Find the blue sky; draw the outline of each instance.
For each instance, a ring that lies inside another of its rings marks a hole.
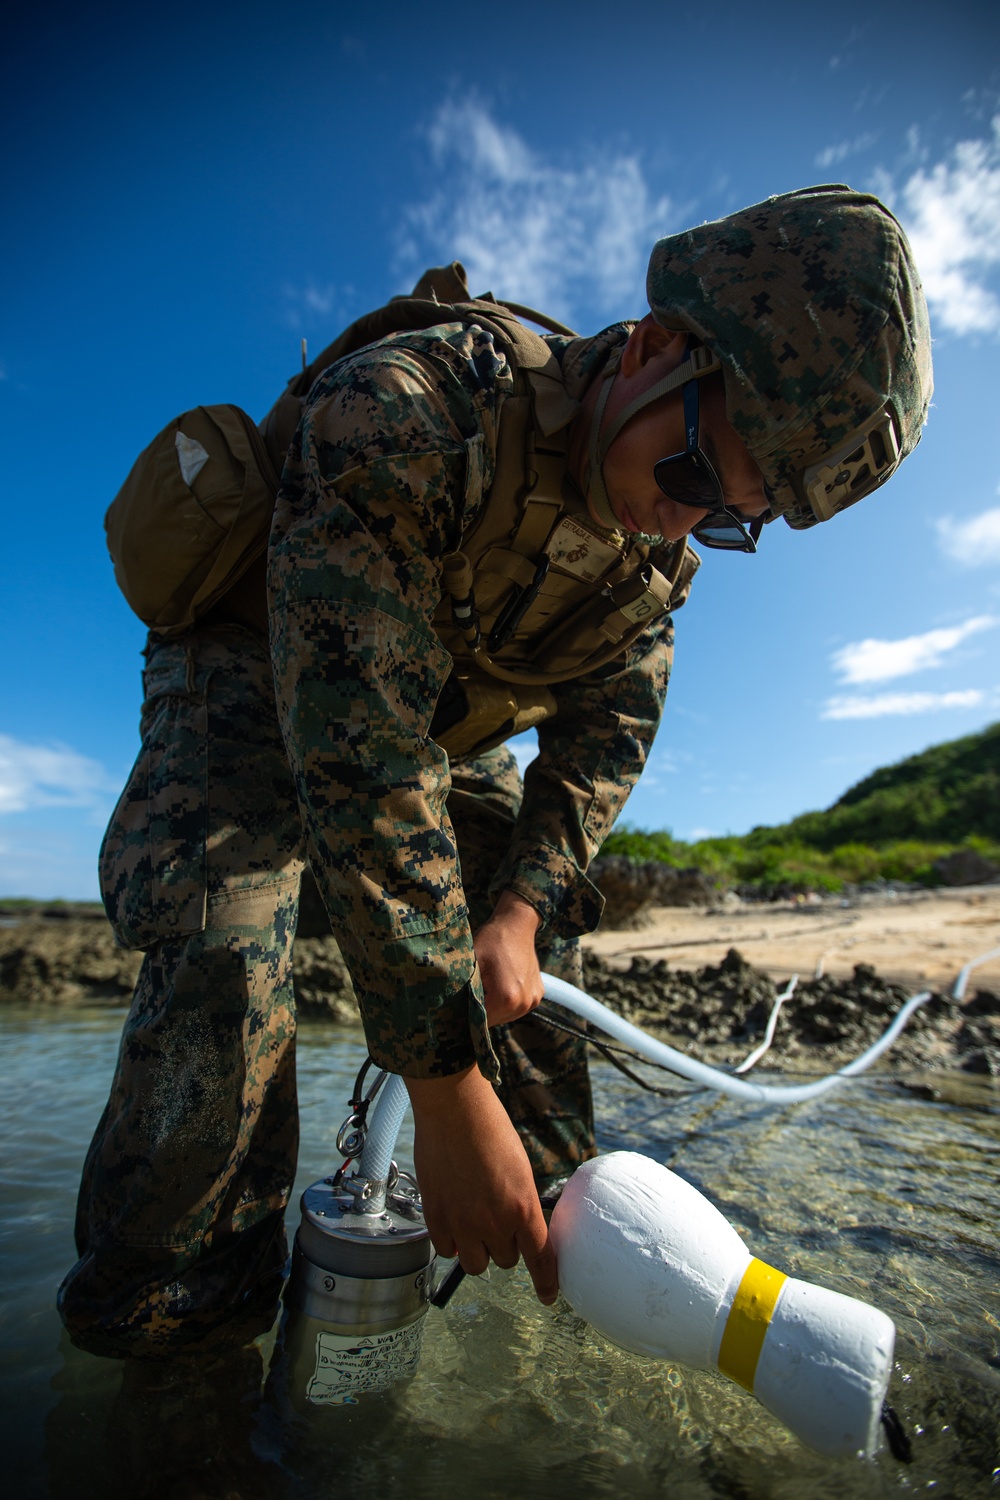
[[[882,193],[908,227],[925,277],[935,335],[936,399],[921,447],[879,496],[805,535],[771,525],[757,558],[708,554],[690,603],[678,617],[678,657],[664,726],[628,820],[685,836],[746,829],[828,803],[872,768],[1000,718],[1000,461],[996,458],[1000,290],[1000,9],[994,3],[680,6],[669,3],[452,5],[382,3],[368,20],[354,7],[206,4],[48,8],[38,21],[21,14],[5,32],[2,275],[7,294],[0,329],[0,420],[3,426],[3,688],[0,700],[0,894],[95,896],[98,839],[136,751],[142,628],[115,589],[101,518],[139,449],[176,413],[195,404],[232,400],[259,418],[297,367],[301,337],[316,351],[349,320],[409,286],[426,264],[463,258],[474,288],[540,304],[585,332],[644,311],[644,265],[655,237],[806,183],[837,180]]]

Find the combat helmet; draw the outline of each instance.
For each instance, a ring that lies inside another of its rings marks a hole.
[[[910,248],[899,222],[877,198],[834,183],[776,196],[721,219],[660,240],[651,253],[646,290],[654,319],[664,328],[687,330],[701,344],[702,359],[667,381],[710,373],[721,361],[729,419],[762,471],[772,511],[800,530],[832,516],[881,486],[919,442],[933,388],[927,307]]]

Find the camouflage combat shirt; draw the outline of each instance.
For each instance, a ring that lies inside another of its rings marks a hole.
[[[452,661],[431,626],[442,593],[441,562],[481,511],[494,475],[500,402],[513,388],[512,371],[489,334],[457,323],[390,337],[335,363],[316,381],[287,457],[272,530],[268,580],[271,642],[279,714],[311,845],[310,858],[354,978],[371,1053],[380,1065],[412,1077],[454,1073],[476,1061],[490,1077],[495,1073],[454,838],[446,807],[450,778],[448,758],[428,730]],[[672,627],[666,615],[610,666],[553,688],[559,711],[539,728],[539,754],[528,771],[522,808],[491,890],[511,889],[535,906],[552,935],[566,937],[595,929],[603,902],[584,874],[642,770],[661,716],[671,659]],[[593,339],[549,338],[570,396],[577,401],[631,325],[617,325]]]

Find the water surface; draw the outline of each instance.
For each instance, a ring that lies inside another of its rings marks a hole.
[[[648,1361],[615,1350],[561,1305],[542,1310],[522,1269],[464,1283],[445,1312],[429,1312],[419,1374],[399,1400],[360,1412],[325,1412],[307,1428],[285,1421],[256,1399],[256,1372],[223,1372],[217,1385],[196,1391],[122,1389],[122,1365],[71,1349],[54,1314],[54,1289],[73,1259],[72,1220],[80,1164],[110,1082],[123,1012],[104,1009],[53,1013],[8,1006],[0,1016],[3,1067],[0,1253],[0,1402],[6,1482],[19,1500],[221,1496],[284,1500],[366,1493],[492,1497],[574,1496],[771,1497],[842,1500],[924,1490],[962,1497],[1000,1493],[999,1157],[1000,1091],[988,1079],[913,1079],[939,1092],[873,1076],[795,1108],[775,1112],[697,1093],[665,1102],[641,1092],[600,1061],[593,1068],[601,1149],[642,1150],[694,1182],[728,1215],[756,1255],[786,1271],[877,1303],[897,1324],[896,1369],[889,1395],[913,1441],[913,1463],[905,1467],[884,1451],[872,1463],[824,1461],[804,1449],[746,1394],[721,1377]],[[300,1032],[299,1066],[303,1140],[296,1195],[336,1160],[334,1141],[364,1048],[361,1032],[309,1022]]]

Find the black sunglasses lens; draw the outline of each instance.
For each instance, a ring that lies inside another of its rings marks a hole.
[[[667,497],[682,505],[714,510],[718,507],[721,498],[712,472],[698,462],[696,454],[684,453],[661,460],[654,465],[654,477],[659,488]]]
[[[711,548],[745,551],[751,553],[756,552],[756,540],[751,533],[725,512],[709,515],[692,529],[692,534],[697,542]]]

